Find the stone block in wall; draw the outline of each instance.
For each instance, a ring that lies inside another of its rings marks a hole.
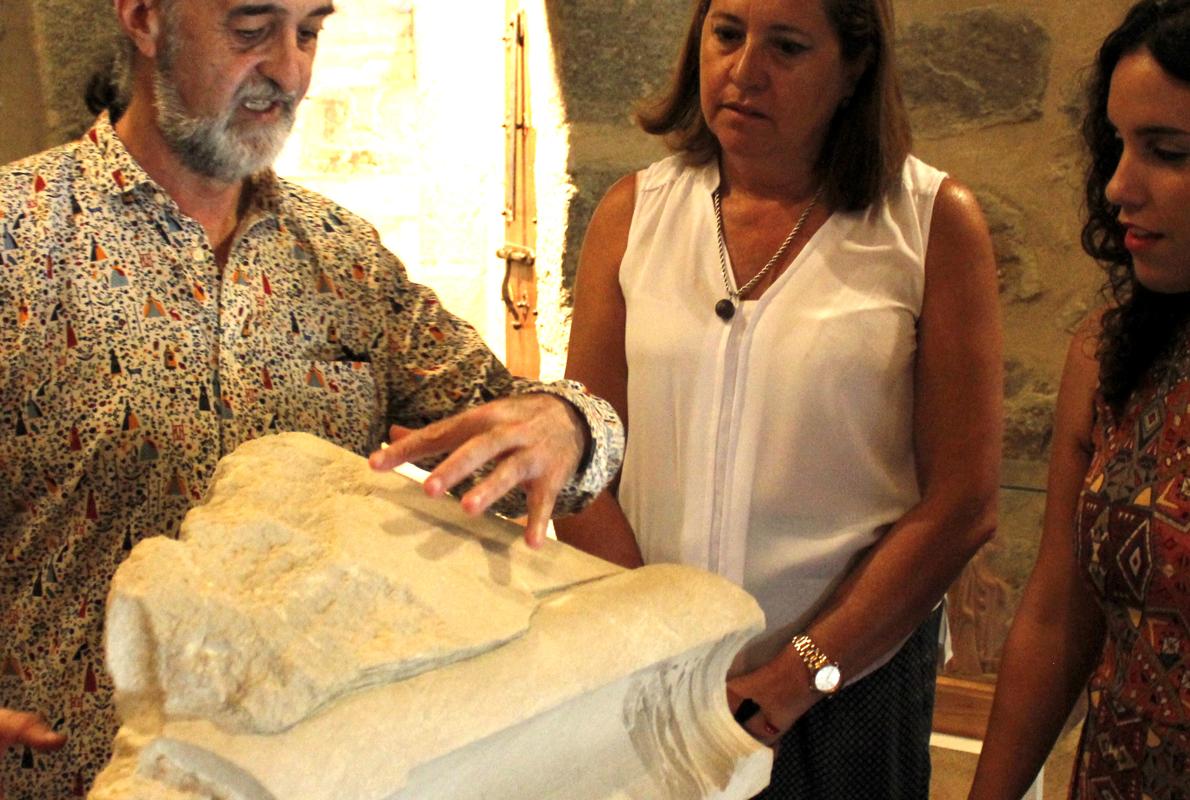
[[[452,501],[429,500],[412,480],[371,471],[364,459],[307,434],[291,433],[249,441],[220,463],[206,501],[189,512],[177,541],[158,537],[139,543],[116,574],[108,603],[106,653],[122,723],[111,762],[92,789],[91,800],[399,800],[403,798],[518,800],[749,798],[766,785],[772,754],[734,724],[724,699],[725,674],[737,650],[764,625],[760,609],[746,593],[718,576],[676,564],[627,571],[551,540],[538,552],[526,547],[516,526],[489,518],[471,519]]]
[[[1002,299],[1007,303],[1029,303],[1038,299],[1045,293],[1045,287],[1041,279],[1034,251],[1025,239],[1026,225],[1025,213],[1016,203],[991,190],[978,190],[977,195],[992,237]]]
[[[578,168],[570,175],[576,190],[568,210],[567,228],[568,234],[562,260],[562,304],[572,308],[574,286],[584,234],[596,207],[608,189],[629,171]]]
[[[1005,419],[1004,442],[1004,455],[1006,459],[1044,463],[1047,459],[1049,445],[1052,434],[1054,409],[1057,397],[1057,389],[1047,376],[1030,368],[1017,359],[1007,358],[1005,364],[1004,415]]]
[[[1046,29],[1027,13],[996,6],[944,13],[927,21],[910,23],[896,44],[905,97],[917,135],[936,137],[997,124],[1026,121],[1041,117],[1043,97],[1048,83],[1052,40]]]
[[[954,654],[944,667],[944,674],[965,679],[994,682],[1003,646],[1025,585],[1035,563],[1044,512],[1045,494],[1033,481],[1039,471],[1026,464],[1024,472],[1031,473],[1023,485],[1017,485],[1012,474],[1016,465],[1007,464],[1005,485],[999,493],[999,524],[997,536],[972,559],[947,595],[947,611]]]
[[[546,5],[551,37],[555,51],[563,102],[568,120],[574,122],[627,121],[638,102],[661,88],[669,78],[692,13],[691,0],[547,0]]]
[[[1068,122],[1072,131],[1081,134],[1081,125],[1087,110],[1087,88],[1086,83],[1090,75],[1089,58],[1086,72],[1069,76],[1061,85],[1059,93],[1059,111]],[[1078,143],[1081,147],[1081,138]]]
[[[90,78],[99,70],[109,68],[119,35],[111,0],[32,0],[35,36],[48,131],[45,146],[53,146],[79,137],[95,117],[86,107],[84,97]]]

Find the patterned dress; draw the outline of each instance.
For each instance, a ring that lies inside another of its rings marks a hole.
[[[1071,797],[1100,800],[1147,798],[1154,800],[1187,800],[1190,796],[1190,349],[1183,340],[1173,366],[1159,382],[1150,381],[1137,390],[1118,421],[1102,400],[1097,401],[1093,457],[1079,502],[1077,525],[1077,557],[1105,615],[1107,635],[1101,659],[1088,686],[1089,707],[1071,788]]]
[[[43,755],[23,748],[0,754],[0,780],[10,800],[56,800],[83,796],[93,776],[106,762],[115,724],[110,685],[103,668],[102,622],[109,579],[134,543],[150,535],[175,535],[186,511],[203,496],[218,459],[244,441],[274,431],[308,431],[363,455],[378,445],[390,422],[416,427],[500,395],[546,391],[566,396],[585,417],[594,442],[588,467],[565,490],[560,509],[576,510],[614,475],[622,449],[622,429],[609,406],[566,382],[544,386],[512,378],[471,327],[445,311],[430,290],[409,281],[399,259],[382,247],[370,225],[330,201],[266,173],[253,178],[252,199],[227,261],[220,269],[202,229],[143,171],[104,117],[79,141],[0,169],[0,706],[38,711],[70,739],[64,751]]]

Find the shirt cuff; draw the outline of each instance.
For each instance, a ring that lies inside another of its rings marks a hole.
[[[622,463],[625,444],[624,428],[618,415],[608,402],[589,393],[581,382],[570,380],[561,380],[546,384],[532,383],[518,387],[514,394],[550,394],[567,401],[585,421],[589,435],[587,449],[576,473],[563,488],[555,503],[554,517],[577,513],[592,501],[611,481],[618,472]]]

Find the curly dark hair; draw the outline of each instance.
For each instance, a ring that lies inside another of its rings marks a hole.
[[[1107,185],[1117,168],[1123,149],[1106,112],[1112,75],[1120,59],[1144,47],[1170,76],[1190,84],[1190,0],[1142,0],[1130,9],[1121,25],[1106,38],[1098,53],[1087,87],[1088,106],[1081,130],[1090,155],[1086,183],[1086,220],[1082,233],[1082,248],[1102,265],[1107,275],[1103,291],[1111,303],[1102,316],[1097,356],[1100,368],[1100,389],[1105,400],[1118,414],[1147,374],[1160,375],[1167,366],[1190,314],[1190,294],[1162,294],[1146,288],[1137,281],[1131,255],[1124,245],[1124,231],[1117,221],[1118,209],[1106,196]]]
[[[823,6],[840,43],[843,59],[849,63],[865,61],[865,67],[848,102],[837,110],[817,166],[824,182],[825,198],[831,206],[845,210],[860,210],[883,198],[899,181],[903,164],[911,146],[911,132],[893,56],[894,25],[892,0],[823,0]],[[664,137],[671,150],[684,153],[690,163],[706,163],[719,154],[719,145],[701,112],[699,63],[701,32],[712,0],[694,0],[692,17],[671,83],[662,94],[637,110],[636,119],[643,131]]]

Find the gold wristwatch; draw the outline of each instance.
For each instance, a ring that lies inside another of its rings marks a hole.
[[[837,691],[841,684],[841,674],[838,664],[832,661],[813,641],[809,636],[803,634],[792,639],[791,644],[811,673],[812,685],[818,691],[824,694],[832,694]]]

